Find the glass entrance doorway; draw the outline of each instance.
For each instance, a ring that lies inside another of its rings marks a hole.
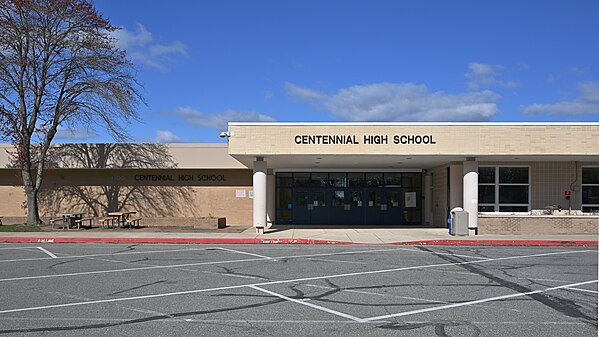
[[[276,173],[276,224],[316,225],[390,225],[420,225],[422,217],[422,173],[392,172],[379,173],[365,172],[338,173],[314,172],[310,173],[302,172]]]

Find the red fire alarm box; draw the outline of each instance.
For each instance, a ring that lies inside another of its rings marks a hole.
[[[564,195],[567,196],[571,196],[571,191],[568,190],[564,192]]]

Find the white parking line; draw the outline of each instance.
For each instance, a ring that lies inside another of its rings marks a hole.
[[[47,250],[42,247],[35,247],[40,250],[49,256],[53,259],[57,258],[57,256]]]
[[[474,264],[489,262],[538,257],[580,253],[585,251],[576,251],[523,255],[484,260],[470,261],[455,263],[448,263],[395,268],[393,269],[378,270],[340,274],[336,274],[293,279],[281,280],[242,285],[227,286],[212,288],[199,289],[184,291],[127,297],[81,302],[59,304],[34,307],[1,310],[0,314],[56,308],[86,305],[102,303],[108,303],[146,299],[195,294],[209,292],[244,288],[254,286],[265,286],[279,284],[292,283],[316,280],[339,278],[386,273],[409,270],[414,270],[428,268],[434,268],[444,266]],[[48,275],[37,278],[43,278],[52,277],[52,275]],[[136,268],[139,269],[156,269],[151,267],[147,268]],[[118,272],[123,270],[115,270],[111,272]],[[561,286],[556,288],[563,288],[568,286]],[[573,287],[580,284],[572,284]],[[99,272],[89,272],[89,274]]]
[[[258,258],[254,259],[245,259],[237,260],[219,261],[195,263],[173,265],[163,266],[154,266],[131,268],[108,270],[95,271],[71,273],[66,273],[62,274],[31,276],[10,278],[0,279],[0,282],[15,281],[30,280],[43,279],[74,276],[92,275],[138,271],[146,270],[167,269],[186,267],[191,266],[195,266],[217,264],[235,263],[239,262],[256,261],[260,261],[265,260],[262,258]]]
[[[365,262],[350,261],[336,260],[328,259],[314,258],[310,258],[307,260],[313,261],[330,262],[337,263],[356,264],[365,265],[370,264]]]
[[[58,256],[54,258],[63,259],[70,259],[83,258],[103,256],[117,256],[121,255],[144,254],[149,254],[164,253],[175,252],[198,251],[213,249],[215,247],[209,247],[207,248],[197,248],[181,249],[173,250],[151,251],[136,251],[132,252],[112,253],[92,254],[82,255]],[[32,258],[20,259],[4,260],[0,260],[0,263],[13,262],[21,262],[30,261],[47,260],[52,258],[43,258]]]
[[[224,251],[232,252],[236,253],[241,254],[267,259],[273,260],[277,261],[274,258],[262,255],[246,252],[241,251],[227,248],[221,247],[215,247],[218,249]]]
[[[338,316],[342,317],[358,322],[365,322],[364,320],[354,316],[337,311],[320,306],[316,305],[312,303],[288,297],[256,286],[248,286],[251,288],[282,299],[299,304],[303,305],[322,311]]]
[[[512,294],[488,298],[446,305],[403,312],[367,318],[363,319],[366,321],[373,321],[399,317],[416,314],[435,311],[483,303],[494,301],[526,296],[539,293],[555,290],[574,287],[587,284],[597,283],[599,280],[593,280],[548,288],[542,290],[538,290],[521,293]]]
[[[154,266],[120,269],[73,273],[57,274],[34,276],[0,279],[0,282],[26,280],[30,280],[51,278],[72,276],[93,275],[108,273],[138,271],[152,269],[158,269],[179,268],[184,267],[205,265],[250,262],[269,260],[271,258],[263,257],[262,258],[248,259],[231,260],[207,262],[203,262],[183,264],[162,266]],[[300,255],[277,257],[277,259],[288,259],[321,256],[344,255],[350,254],[369,253],[397,250],[398,249],[386,249],[384,250],[368,250],[358,251],[323,254],[316,254]],[[86,258],[98,256],[115,255],[118,254],[96,254],[92,255],[86,255],[78,256],[81,258]],[[214,249],[219,247],[213,247],[211,248],[203,248],[206,249]],[[123,254],[133,254],[134,252],[122,253]],[[46,260],[50,258],[42,258]]]
[[[598,294],[599,293],[598,291],[583,289],[571,287],[569,289],[578,291],[587,292]]]

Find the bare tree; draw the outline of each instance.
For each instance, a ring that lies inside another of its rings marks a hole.
[[[32,224],[40,223],[37,197],[43,181],[43,175],[48,151],[59,127],[88,127],[103,126],[116,139],[126,139],[126,130],[123,125],[138,118],[136,108],[140,103],[144,103],[140,86],[135,79],[133,66],[124,51],[118,49],[109,34],[116,30],[87,0],[0,0],[0,136],[14,144],[27,198],[27,223]]]
[[[167,186],[127,185],[126,182],[116,181],[110,185],[80,186],[67,185],[44,188],[40,191],[40,209],[51,215],[57,210],[66,207],[91,214],[95,217],[114,211],[119,211],[125,209],[134,209],[140,211],[146,216],[153,216],[160,217],[180,215],[186,211],[187,202],[193,198],[193,190],[188,186]],[[164,144],[116,144],[66,144],[53,147],[48,161],[51,165],[65,169],[87,168],[92,169],[173,169],[177,166],[167,148]]]

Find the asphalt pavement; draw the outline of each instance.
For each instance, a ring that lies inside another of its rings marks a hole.
[[[597,248],[575,247],[400,246],[392,245],[212,245],[152,244],[98,244],[0,243],[0,335],[17,336],[376,336],[597,336]]]

